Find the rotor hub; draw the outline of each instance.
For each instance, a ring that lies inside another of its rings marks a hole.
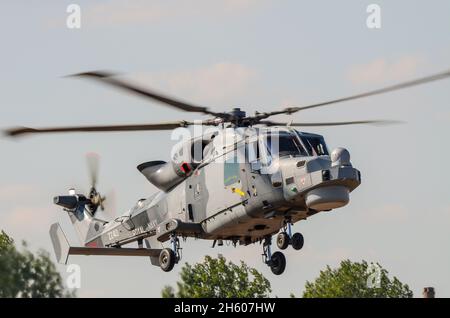
[[[240,120],[239,119],[245,118],[246,114],[246,112],[242,110],[238,107],[234,108],[233,108],[231,112],[228,113],[236,120]]]

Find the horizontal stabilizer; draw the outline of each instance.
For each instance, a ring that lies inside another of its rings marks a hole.
[[[58,222],[50,226],[50,235],[58,263],[67,264],[68,256],[71,255],[88,255],[111,256],[143,256],[155,258],[159,257],[161,249],[142,248],[112,248],[114,247],[106,248],[80,247],[70,246],[68,241]]]
[[[159,256],[161,249],[134,248],[103,248],[81,247],[70,247],[69,252],[70,255],[91,255],[114,256]]]

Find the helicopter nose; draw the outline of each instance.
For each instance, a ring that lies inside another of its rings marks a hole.
[[[342,207],[348,204],[349,200],[349,189],[344,186],[329,186],[327,187],[314,189],[308,192],[306,195],[305,201],[308,208],[314,209],[318,211],[329,210],[337,208]]]
[[[279,162],[282,172],[285,198],[291,202],[298,202],[300,207],[301,206],[318,211],[327,211],[348,205],[350,192],[360,184],[360,174],[358,170],[353,168],[350,162],[350,154],[345,148],[337,148],[332,153],[330,157],[326,156],[311,158],[292,158],[281,160]]]

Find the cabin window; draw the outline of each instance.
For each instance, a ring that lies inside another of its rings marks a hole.
[[[239,182],[240,168],[240,164],[239,164],[236,151],[231,152],[233,153],[228,153],[225,160],[224,167],[224,185],[227,186],[231,185],[235,183]]]
[[[255,141],[248,142],[246,146],[246,157],[248,162],[251,163],[255,162],[261,159],[260,158],[259,144],[257,140],[253,140]]]
[[[215,149],[214,144],[215,143],[211,142],[207,145],[206,145],[203,151],[203,158],[204,160],[209,158],[215,155]]]
[[[197,164],[203,161],[203,153],[205,148],[208,144],[208,142],[204,140],[197,140],[193,142],[191,148],[191,154],[192,162]]]

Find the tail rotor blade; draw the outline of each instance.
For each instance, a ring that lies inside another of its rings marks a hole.
[[[91,152],[86,155],[86,158],[88,167],[88,171],[92,188],[95,188],[98,179],[99,163],[99,156],[97,153]]]
[[[103,198],[101,208],[102,206],[101,213],[109,220],[113,220],[117,217],[116,198],[116,193],[114,189],[113,189],[109,191],[108,191],[106,195]]]

